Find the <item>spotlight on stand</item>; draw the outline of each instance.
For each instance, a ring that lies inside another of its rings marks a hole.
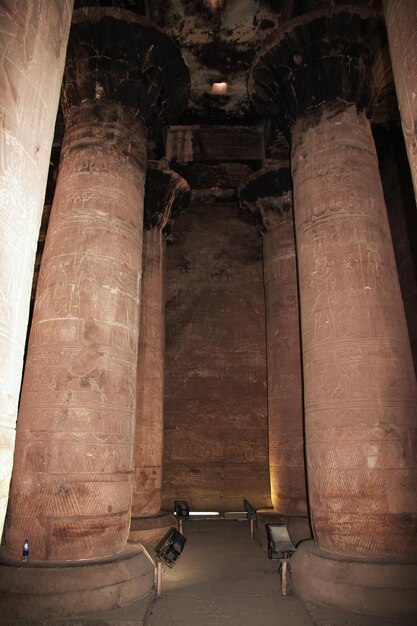
[[[183,530],[183,520],[189,517],[190,513],[188,503],[185,501],[175,501],[174,504],[175,513],[177,520],[178,530],[181,534]]]
[[[173,567],[181,554],[187,539],[176,529],[172,527],[155,548],[157,567],[156,576],[157,597],[161,596],[162,584],[162,564],[164,564],[171,568]]]
[[[171,568],[173,567],[183,550],[187,539],[173,527],[172,527],[155,548],[156,556],[166,565]]]
[[[244,508],[246,512],[248,521],[249,521],[250,531],[250,538],[253,539],[254,537],[254,523],[256,519],[257,513],[255,508],[251,505],[247,499],[244,499],[243,502]]]
[[[268,545],[268,559],[276,559],[280,561],[281,584],[281,595],[287,596],[289,568],[289,560],[295,550],[295,547],[290,538],[286,524],[266,524],[266,528]]]

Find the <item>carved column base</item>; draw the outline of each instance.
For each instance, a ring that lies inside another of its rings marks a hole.
[[[177,527],[177,521],[173,514],[167,511],[161,510],[157,513],[148,517],[132,517],[129,535],[129,542],[137,543],[138,542],[152,545],[156,545],[168,531],[172,526]]]
[[[417,623],[417,563],[396,560],[372,561],[359,560],[325,552],[316,547],[313,541],[307,541],[300,544],[290,562],[292,581],[297,595],[305,604],[315,624],[333,623],[335,626],[340,623],[356,625],[368,624],[389,625],[405,625]]]
[[[292,542],[295,546],[300,542],[311,538],[312,535],[308,516],[296,515],[284,515],[271,509],[266,508],[257,510],[257,519],[255,531],[255,537],[258,542],[266,554],[268,549],[266,529],[266,524],[286,524]]]
[[[115,557],[101,560],[77,562],[45,562],[35,561],[24,564],[1,555],[0,570],[0,613],[5,620],[25,620],[30,618],[32,623],[48,620],[90,615],[104,612],[136,601],[147,596],[153,597],[154,563],[142,546],[130,545],[121,553]]]

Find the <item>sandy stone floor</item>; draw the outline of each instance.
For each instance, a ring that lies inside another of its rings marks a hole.
[[[301,603],[295,596],[282,597],[280,593],[280,581],[277,562],[269,560],[256,542],[250,540],[248,525],[242,521],[222,520],[218,521],[191,521],[184,524],[184,534],[187,538],[185,549],[173,569],[164,568],[162,596],[154,602],[148,624],[154,626],[306,626],[312,623]]]

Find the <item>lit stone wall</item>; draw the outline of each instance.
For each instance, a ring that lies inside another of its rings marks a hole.
[[[253,225],[242,221],[234,203],[216,203],[204,205],[195,203],[176,220],[174,231],[174,243],[167,251],[166,298],[166,365],[163,506],[170,509],[175,499],[186,499],[193,510],[242,510],[242,500],[245,496],[256,506],[271,506],[268,468],[266,371],[264,297],[262,270],[262,241]]]

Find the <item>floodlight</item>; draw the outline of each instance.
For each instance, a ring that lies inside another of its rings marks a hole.
[[[185,501],[176,501],[174,502],[175,514],[178,520],[179,519],[189,517],[190,513],[188,503]]]
[[[190,513],[188,503],[185,501],[174,501],[175,514],[177,518],[178,530],[181,534],[183,530],[183,520],[189,517]]]
[[[244,499],[243,502],[244,508],[247,514],[247,519],[255,519],[257,514],[256,509],[251,505],[247,499]]]
[[[280,559],[281,587],[281,595],[287,596],[289,567],[289,560],[295,549],[288,532],[287,526],[284,524],[266,524],[267,537],[268,543],[268,558],[273,559]]]
[[[172,527],[155,548],[156,558],[156,582],[157,596],[161,596],[162,586],[162,563],[171,568],[173,567],[184,549],[186,538],[176,529]]]
[[[266,524],[267,537],[268,543],[268,558],[273,559],[280,559],[289,558],[295,550],[295,547],[290,538],[286,524]]]
[[[157,558],[170,568],[174,566],[184,548],[186,538],[176,529],[172,527],[156,547],[155,550]]]

